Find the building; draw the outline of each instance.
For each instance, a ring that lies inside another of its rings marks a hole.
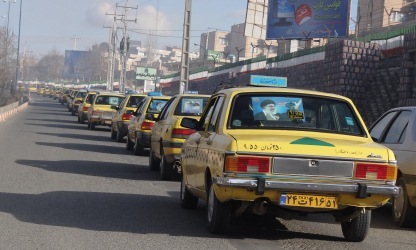
[[[415,21],[416,11],[416,0],[358,0],[357,16],[358,34],[363,35],[379,31],[383,31],[390,28],[391,26],[409,23],[413,23]]]

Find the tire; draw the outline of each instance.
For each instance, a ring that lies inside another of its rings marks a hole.
[[[139,140],[139,138],[136,134],[136,141],[134,147],[134,151],[135,155],[142,156],[144,153],[144,149],[143,145],[140,144],[138,140]]]
[[[227,232],[230,224],[231,210],[230,202],[220,202],[217,198],[214,191],[212,183],[209,187],[207,203],[207,210],[208,228],[211,233],[216,234],[221,234]]]
[[[346,240],[350,241],[351,242],[359,242],[363,241],[366,237],[370,227],[371,221],[371,210],[367,210],[363,213],[359,213],[359,215],[350,221],[342,222],[341,221],[341,226],[343,234]]]
[[[122,142],[124,141],[124,137],[121,132],[119,126],[116,133],[116,141],[118,142]]]
[[[96,125],[96,124],[92,122],[88,124],[90,125],[89,126],[90,130],[94,130]]]
[[[84,117],[82,114],[79,119],[80,119],[80,124],[84,124],[85,122]]]
[[[77,121],[80,125],[81,121],[81,120],[79,116],[78,115]]]
[[[153,151],[151,147],[150,146],[149,157],[149,166],[151,171],[157,171],[160,166],[160,161],[154,157]]]
[[[160,175],[162,180],[171,180],[172,178],[173,166],[166,161],[166,157],[164,155],[162,151],[161,153],[160,170]]]
[[[117,134],[114,130],[113,126],[111,126],[110,138],[112,139],[116,139]]]
[[[187,188],[186,188],[183,177],[182,177],[181,181],[180,198],[180,204],[182,208],[187,209],[195,209],[197,206],[198,202],[198,198],[191,194]]]
[[[409,201],[408,193],[403,178],[398,178],[396,185],[401,187],[401,193],[396,197],[392,197],[392,215],[395,225],[402,227],[416,227],[416,208],[412,207]]]
[[[128,150],[132,150],[134,146],[133,142],[131,141],[128,135],[127,134],[126,143],[126,149]]]
[[[75,112],[72,108],[71,115],[74,116],[75,116]]]

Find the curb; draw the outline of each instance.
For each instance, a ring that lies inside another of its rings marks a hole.
[[[23,110],[28,106],[28,102],[26,102],[21,105],[17,107],[10,110],[6,111],[2,113],[0,113],[0,122],[4,122],[5,121],[14,114],[19,112]]]

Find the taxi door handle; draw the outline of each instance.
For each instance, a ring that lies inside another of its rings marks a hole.
[[[206,145],[211,145],[212,144],[212,140],[208,139],[207,139],[204,141],[208,144]]]

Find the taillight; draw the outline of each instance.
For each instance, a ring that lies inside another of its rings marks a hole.
[[[132,116],[132,114],[126,114],[126,113],[122,115],[122,119],[125,120],[130,120]]]
[[[83,107],[82,110],[84,111],[88,111],[89,107]]]
[[[267,157],[242,156],[228,156],[226,159],[225,171],[228,172],[235,172],[258,173],[268,173],[270,170],[270,166],[271,158]]]
[[[143,122],[141,126],[141,130],[151,130],[152,126],[153,128],[154,123],[152,122]]]
[[[190,135],[196,132],[195,130],[189,129],[172,129],[172,133],[171,137],[174,138],[178,138],[185,139],[189,137],[189,135]]]
[[[355,166],[355,172],[354,177],[359,179],[376,180],[390,180],[395,181],[397,176],[397,167],[396,165],[392,165],[376,163],[368,163],[358,162]]]

